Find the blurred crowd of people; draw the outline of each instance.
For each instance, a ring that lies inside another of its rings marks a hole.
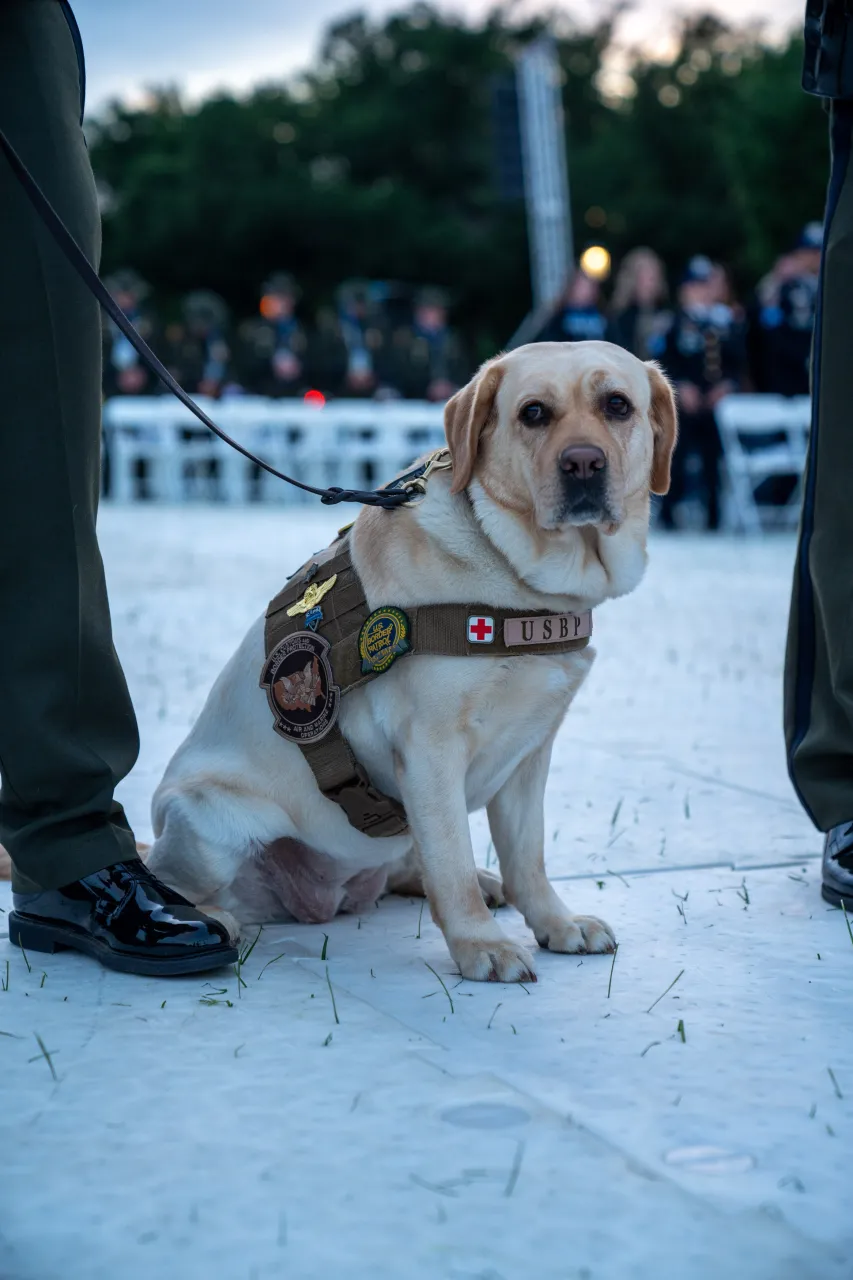
[[[190,394],[220,397],[247,394],[269,397],[302,397],[313,392],[328,397],[407,398],[443,402],[469,378],[469,368],[458,338],[449,325],[447,296],[438,289],[403,290],[379,281],[350,281],[338,288],[335,308],[321,309],[309,324],[303,316],[299,284],[286,272],[277,272],[261,286],[256,315],[235,325],[224,299],[209,290],[192,291],[183,301],[180,318],[165,324],[159,322],[147,285],[132,269],[118,271],[106,281],[112,295],[174,375]],[[104,390],[105,396],[159,394],[163,388],[109,319],[104,327]]]
[[[815,311],[822,236],[820,222],[806,225],[789,252],[781,255],[747,301],[737,299],[726,267],[699,253],[688,261],[672,299],[662,261],[650,248],[635,248],[620,263],[606,304],[603,283],[578,268],[554,308],[533,337],[534,341],[609,339],[644,359],[657,359],[676,386],[680,406],[681,444],[675,455],[671,488],[659,511],[663,526],[674,527],[678,505],[689,495],[700,499],[708,528],[717,528],[720,520],[719,468],[721,448],[713,411],[722,397],[740,390],[792,395],[808,395],[810,345]],[[260,288],[256,315],[235,324],[223,299],[210,291],[196,291],[185,297],[179,320],[160,323],[145,283],[133,270],[122,270],[107,281],[111,293],[190,394],[223,396],[404,398],[443,402],[470,378],[475,363],[451,325],[449,298],[433,287],[414,290],[377,281],[349,281],[338,289],[334,305],[308,319],[297,280],[285,272],[274,273]],[[104,395],[159,394],[163,389],[111,321],[104,328]]]

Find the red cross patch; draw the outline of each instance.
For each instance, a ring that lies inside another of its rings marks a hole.
[[[472,616],[468,618],[467,629],[468,643],[490,644],[494,642],[495,635],[494,618],[485,616]]]

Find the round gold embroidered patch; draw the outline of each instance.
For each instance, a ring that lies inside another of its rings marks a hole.
[[[362,662],[361,669],[363,674],[380,673],[388,669],[397,657],[409,651],[411,647],[409,642],[410,628],[409,620],[403,611],[394,607],[385,607],[374,611],[364,623],[359,634],[358,645]]]

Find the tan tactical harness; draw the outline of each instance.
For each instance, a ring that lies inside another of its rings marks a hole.
[[[444,604],[406,607],[409,651],[400,658],[418,654],[499,658],[572,652],[588,645],[591,628],[591,615],[551,614],[507,610],[479,604]],[[332,646],[327,657],[341,696],[382,673],[363,669],[358,637],[373,612],[367,605],[362,584],[352,564],[348,532],[344,531],[328,549],[312,558],[290,578],[286,586],[268,605],[265,627],[265,651],[268,661],[285,639],[306,630],[305,608],[289,617],[312,582],[327,584],[334,575],[337,581],[322,594],[322,617],[315,632]],[[298,742],[324,795],[341,806],[353,827],[373,837],[397,835],[408,829],[405,811],[398,801],[376,790],[355,758],[337,723],[333,724],[317,742]],[[492,639],[486,644],[469,640],[469,622],[483,616],[492,624]],[[536,636],[552,638],[537,644]]]

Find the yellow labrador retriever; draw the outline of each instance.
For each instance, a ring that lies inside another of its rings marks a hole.
[[[153,800],[155,843],[147,861],[154,872],[198,903],[212,904],[243,923],[289,919],[317,922],[370,905],[383,891],[424,892],[462,976],[473,980],[528,981],[536,977],[532,956],[504,934],[486,904],[504,898],[519,909],[540,946],[567,953],[612,951],[615,939],[606,922],[569,911],[546,878],[543,803],[553,741],[575,694],[591,667],[594,651],[488,659],[414,655],[342,698],[340,727],[373,784],[405,805],[411,833],[376,839],[353,828],[340,807],[322,794],[299,747],[272,732],[269,704],[257,685],[264,660],[264,621],[260,617],[216,682],[199,719],[171,762]],[[433,474],[423,503],[397,511],[362,509],[351,534],[352,556],[370,608],[487,601],[496,608],[578,614],[634,589],[645,571],[650,492],[666,493],[677,430],[673,392],[660,370],[605,342],[531,344],[489,361],[446,406],[446,431],[453,469]],[[485,806],[504,884],[475,866],[467,815]]]

